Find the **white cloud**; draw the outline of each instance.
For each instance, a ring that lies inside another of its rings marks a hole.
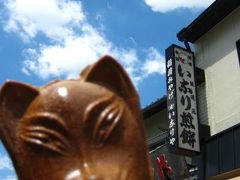
[[[132,37],[129,37],[130,41],[136,46],[137,44],[136,40]]]
[[[83,28],[84,32],[81,36],[74,37],[70,36],[65,39],[63,45],[42,45],[39,50],[33,49],[29,49],[25,50],[24,55],[27,58],[24,62],[23,72],[28,73],[33,72],[38,75],[42,78],[47,78],[50,76],[60,76],[62,75],[68,78],[76,77],[82,69],[88,65],[93,63],[100,57],[105,54],[110,54],[114,57],[120,60],[120,62],[127,67],[130,66],[134,66],[138,60],[135,50],[131,49],[128,50],[115,47],[113,44],[105,39],[96,31],[92,27],[88,26]]]
[[[42,0],[8,0],[4,3],[9,12],[9,19],[6,24],[5,30],[9,32],[20,32],[22,37],[29,38],[34,38],[39,32],[43,32],[47,37],[54,39],[60,40],[65,37],[71,35],[75,33],[72,28],[80,26],[83,21],[84,23],[85,17],[82,10],[81,4],[74,1],[58,0],[46,0],[48,1]]]
[[[0,170],[8,170],[13,171],[13,165],[12,165],[11,161],[8,156],[0,154]]]
[[[119,60],[119,61],[125,68],[130,75],[135,84],[141,81],[149,75],[154,73],[163,74],[161,60],[162,57],[156,49],[150,48],[146,55],[146,60],[144,57],[139,59],[137,50],[132,48],[127,48],[119,47],[107,39],[103,32],[89,24],[82,8],[80,0],[77,2],[69,0],[50,0],[46,1],[40,0],[9,0],[5,3],[9,16],[4,29],[8,32],[15,32],[26,41],[33,41],[38,44],[37,47],[29,48],[23,51],[24,58],[22,71],[28,75],[35,74],[41,78],[60,77],[72,78],[78,76],[80,72],[85,66],[93,63],[100,57],[106,54],[109,54]],[[37,42],[36,37],[38,33],[45,35],[49,40],[49,42]],[[155,69],[151,67],[154,62]]]
[[[214,2],[214,0],[145,0],[145,3],[151,7],[153,11],[157,11],[160,12],[165,13],[169,11],[172,11],[179,8],[186,8],[190,9],[195,8],[205,8],[209,6],[210,4]]]
[[[110,10],[112,10],[112,7],[108,1],[107,3],[107,8]]]
[[[142,71],[148,76],[148,75],[156,73],[161,75],[165,74],[165,59],[155,48],[151,47],[148,51],[148,55],[145,62],[142,67]]]

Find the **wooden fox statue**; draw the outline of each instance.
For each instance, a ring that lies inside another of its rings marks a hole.
[[[87,67],[76,80],[58,80],[39,88],[23,83],[11,81],[7,81],[2,87],[0,93],[0,137],[8,152],[12,160],[18,176],[19,180],[152,180],[152,171],[147,148],[139,102],[139,98],[133,85],[123,68],[114,59],[109,56],[105,56],[91,66]]]

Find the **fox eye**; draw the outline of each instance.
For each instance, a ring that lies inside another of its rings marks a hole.
[[[54,153],[60,155],[66,155],[70,153],[72,148],[71,145],[69,132],[63,120],[59,117],[53,114],[47,113],[39,113],[41,114],[36,114],[32,116],[29,116],[23,119],[23,122],[22,127],[20,133],[20,138],[26,143],[38,150],[43,150],[50,153]]]
[[[119,128],[119,124],[121,124],[121,120],[123,115],[124,108],[120,101],[116,97],[112,96],[108,97],[105,97],[94,102],[90,104],[89,105],[86,110],[84,116],[84,123],[85,123],[87,127],[89,123],[91,127],[90,129],[91,135],[90,135],[92,139],[96,145],[100,146],[104,145],[109,138],[114,134],[114,130],[117,129],[117,125]]]
[[[110,105],[102,112],[97,120],[93,133],[93,139],[96,141],[101,143],[101,141],[103,142],[107,140],[111,134],[112,132],[119,122],[122,115],[123,108],[117,103],[114,103]]]

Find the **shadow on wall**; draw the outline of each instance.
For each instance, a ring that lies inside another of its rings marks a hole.
[[[199,119],[199,123],[206,125],[210,125],[209,123],[209,119],[208,106],[206,92],[206,87],[205,83],[203,83],[197,87],[198,99],[198,109]]]

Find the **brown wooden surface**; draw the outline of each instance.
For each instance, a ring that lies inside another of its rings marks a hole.
[[[12,81],[8,81],[2,86],[0,94],[0,136],[12,159],[17,173],[20,180],[104,180],[148,180],[152,179],[152,170],[145,137],[140,108],[138,95],[131,81],[123,69],[115,60],[108,56],[105,56],[96,63],[83,71],[80,78],[76,80],[55,81],[39,88],[30,85]]]

